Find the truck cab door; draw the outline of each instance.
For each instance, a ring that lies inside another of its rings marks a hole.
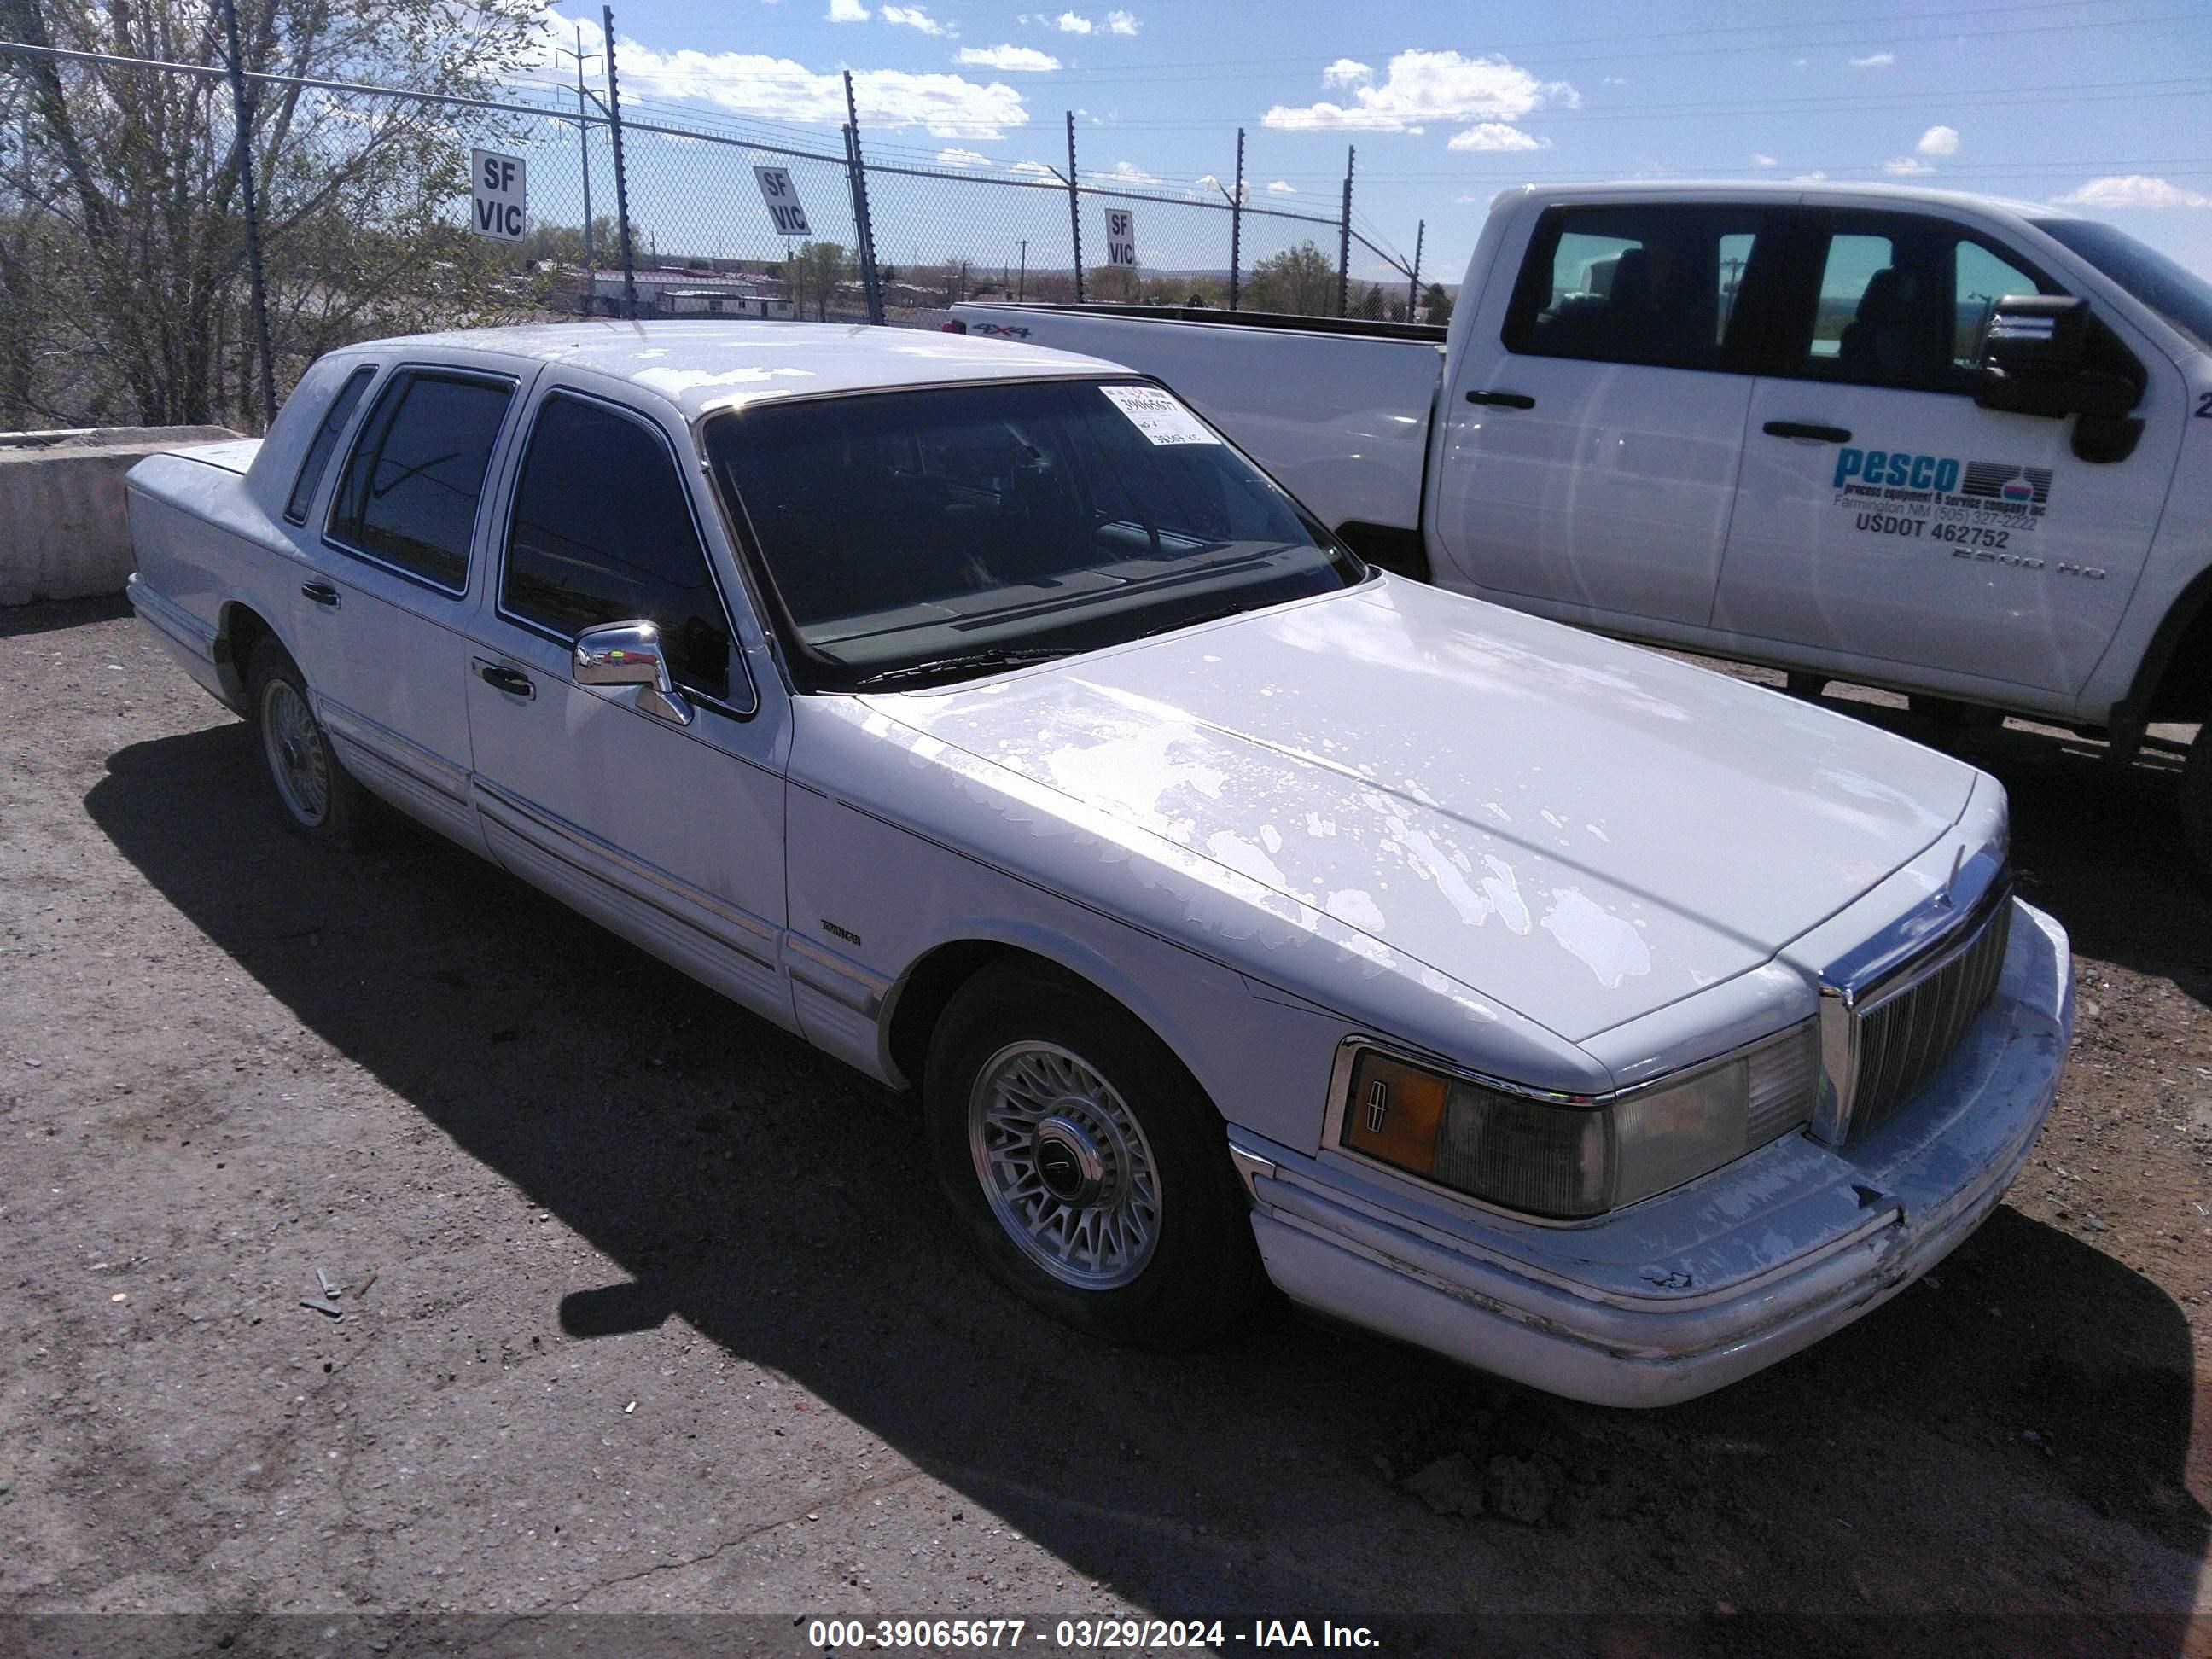
[[[681,438],[644,410],[571,386],[550,371],[539,387],[508,471],[487,591],[472,622],[465,684],[476,810],[489,852],[514,873],[787,1029],[795,1024],[781,951],[785,920],[784,797],[789,706],[779,692],[763,698],[747,670],[745,647],[759,641],[719,536],[719,520],[693,497],[703,482]],[[602,625],[653,622],[672,684],[665,696],[653,685],[585,683],[577,666],[578,635]]]
[[[2027,256],[1954,220],[1922,214],[1842,210],[1810,216],[1778,307],[1771,357],[1753,390],[1742,479],[1712,620],[1743,653],[1896,684],[2064,707],[2109,645],[2146,556],[2172,476],[2182,425],[2183,386],[2172,362],[2118,318],[2102,317],[2096,346],[2146,383],[2140,435],[2118,447],[2081,431],[2081,417],[2052,418],[1983,409],[1973,398],[1990,312],[2002,296],[2064,291]]]
[[[1455,342],[1434,512],[1437,580],[1564,619],[1664,635],[1707,623],[1735,499],[1773,237],[1771,210],[1739,204],[1642,202],[1555,207],[1538,216],[1519,253],[1506,241],[1472,325]]]

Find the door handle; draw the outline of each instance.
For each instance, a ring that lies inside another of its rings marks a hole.
[[[526,674],[510,666],[481,658],[474,659],[474,665],[481,678],[497,690],[528,699],[534,698],[534,684]]]
[[[1849,443],[1851,437],[1850,430],[1825,424],[1789,421],[1771,421],[1765,423],[1763,429],[1765,434],[1781,438],[1802,439],[1840,445]]]
[[[334,610],[339,606],[341,600],[339,591],[332,585],[320,581],[310,581],[301,585],[301,594],[318,605]]]
[[[1506,391],[1470,391],[1465,394],[1467,401],[1471,404],[1524,410],[1534,407],[1535,400],[1532,396]]]

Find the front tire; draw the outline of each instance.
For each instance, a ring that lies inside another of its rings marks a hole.
[[[1044,964],[1008,960],[985,969],[952,999],[932,1041],[924,1086],[924,1110],[932,1163],[958,1227],[995,1277],[1026,1300],[1067,1324],[1118,1344],[1161,1350],[1188,1349],[1218,1334],[1247,1310],[1262,1279],[1248,1207],[1229,1160],[1223,1122],[1196,1083],[1142,1023],[1088,986]]]
[[[299,667],[275,640],[264,640],[254,652],[249,665],[249,684],[254,728],[264,766],[288,826],[310,842],[350,849],[362,844],[368,832],[373,807],[367,792],[343,769],[313,712],[312,697]]]

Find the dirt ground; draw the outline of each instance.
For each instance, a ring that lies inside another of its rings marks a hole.
[[[2027,1172],[1993,1221],[1923,1285],[1806,1355],[1702,1401],[1643,1415],[1558,1403],[1276,1308],[1201,1355],[1170,1360],[1109,1349],[1046,1322],[1001,1293],[963,1255],[928,1182],[916,1124],[896,1101],[456,849],[404,830],[368,854],[320,857],[283,830],[242,726],[191,686],[114,603],[0,612],[0,1650],[417,1651],[523,1640],[642,1650],[641,1632],[582,1614],[756,1613],[754,1623],[653,1626],[720,1650],[798,1645],[811,1615],[1232,1615],[1232,1651],[1254,1617],[1369,1623],[1394,1650],[2212,1652],[2212,891],[2185,874],[2166,753],[2114,773],[2090,744],[2008,729],[1949,740],[2012,789],[2021,889],[2074,932],[2081,1021],[2065,1091]],[[1455,1452],[1485,1493],[1481,1514],[1437,1513],[1419,1495]],[[183,1621],[40,1620],[27,1614],[195,1613]],[[323,1272],[343,1318],[312,1310]]]

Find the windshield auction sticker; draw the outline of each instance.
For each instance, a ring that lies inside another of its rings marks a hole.
[[[1106,386],[1099,388],[1152,445],[1163,447],[1201,444],[1218,444],[1220,441],[1170,394],[1158,388],[1146,386]]]

